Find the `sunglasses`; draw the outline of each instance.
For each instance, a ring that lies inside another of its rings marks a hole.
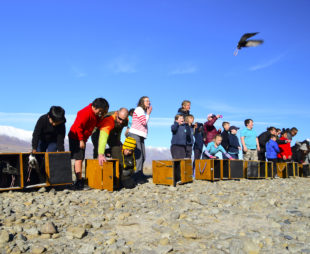
[[[123,119],[118,116],[119,121],[125,122],[124,121],[127,119]]]

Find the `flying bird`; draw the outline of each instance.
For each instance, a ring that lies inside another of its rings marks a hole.
[[[238,49],[239,50],[244,47],[255,47],[262,44],[265,41],[261,40],[247,40],[259,33],[257,32],[255,33],[245,33],[241,38],[238,43],[237,47],[234,53],[235,57],[238,53]]]

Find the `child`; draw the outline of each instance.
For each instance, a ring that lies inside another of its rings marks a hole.
[[[121,156],[118,157],[119,161],[120,175],[121,185],[125,188],[132,188],[135,186],[135,182],[133,178],[132,177],[136,169],[136,163],[135,159],[134,152],[136,145],[136,141],[135,139],[131,137],[127,137],[124,142],[122,149]]]
[[[239,159],[239,150],[241,150],[241,148],[237,135],[236,135],[239,128],[235,126],[231,126],[229,129],[230,133],[228,139],[229,137],[229,143],[228,152],[231,156],[232,157],[236,159]]]
[[[291,160],[292,156],[291,145],[290,147],[290,142],[283,144],[279,144],[280,151],[277,156],[280,160],[284,161]],[[287,142],[288,138],[287,139],[288,131],[290,130],[283,129],[281,135],[280,141],[282,140],[286,142]]]
[[[191,158],[192,156],[192,152],[194,140],[194,126],[193,124],[194,120],[194,116],[189,114],[189,115],[185,117],[185,121],[187,130],[186,150],[186,153],[185,158]]]
[[[266,144],[266,157],[268,161],[272,161],[273,163],[273,169],[274,175],[276,178],[277,174],[276,164],[278,160],[277,158],[277,155],[280,151],[279,147],[276,141],[277,141],[277,138],[275,134],[271,134],[270,139]]]
[[[38,120],[35,127],[33,134],[32,143],[32,152],[55,152],[59,151],[60,152],[64,151],[64,142],[66,129],[65,128],[65,124],[66,120],[65,115],[65,111],[62,107],[58,106],[52,106],[47,114],[42,115]]]
[[[175,159],[182,159],[186,157],[186,150],[187,130],[184,122],[184,118],[183,115],[177,114],[175,117],[175,121],[171,128],[172,133],[171,148],[170,147],[172,158]]]
[[[209,143],[208,144],[203,154],[203,158],[206,159],[219,159],[217,158],[219,157],[215,156],[218,151],[219,153],[219,151],[229,159],[234,160],[234,158],[227,153],[221,145],[222,139],[221,135],[219,134],[218,133],[215,137],[214,141],[213,141]]]
[[[215,115],[211,113],[207,116],[207,119],[208,121],[204,123],[204,136],[205,134],[204,141],[205,145],[212,141],[217,134],[221,134],[221,130],[216,130],[214,123],[215,123],[217,119],[223,117],[220,115]]]
[[[82,178],[82,164],[85,157],[86,142],[91,135],[95,127],[99,127],[102,122],[104,115],[108,112],[109,106],[108,102],[102,98],[97,98],[90,104],[86,107],[79,111],[75,120],[72,126],[68,135],[69,137],[69,146],[71,153],[71,158],[75,159],[75,163],[74,168],[76,176],[76,180],[75,185],[76,189],[84,189],[84,182]]]
[[[229,135],[230,123],[228,122],[223,122],[222,125],[223,129],[224,129],[222,133],[221,134],[222,138],[222,142],[221,144],[224,148],[227,152],[228,151],[229,145]],[[224,156],[223,154],[223,159],[228,159]]]
[[[178,114],[183,115],[184,118],[189,115],[190,115],[190,111],[191,103],[189,100],[184,100],[182,103],[181,108],[179,108],[178,113]]]

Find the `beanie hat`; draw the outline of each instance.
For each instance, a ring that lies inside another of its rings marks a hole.
[[[135,139],[131,137],[127,137],[125,140],[124,144],[123,145],[123,150],[127,149],[132,150],[134,150],[136,146],[136,141]]]

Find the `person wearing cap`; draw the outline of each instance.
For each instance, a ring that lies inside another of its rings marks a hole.
[[[35,126],[33,134],[32,143],[32,152],[55,152],[59,151],[60,152],[64,151],[64,142],[66,130],[65,125],[66,120],[65,115],[65,111],[62,107],[58,106],[52,106],[47,114],[42,115],[38,120]]]
[[[127,188],[132,188],[135,186],[135,182],[133,178],[132,177],[134,173],[136,170],[136,162],[135,158],[134,151],[136,147],[136,141],[135,139],[131,137],[127,137],[124,142],[122,149],[121,154],[119,154],[119,160],[120,178],[122,187]]]
[[[213,140],[217,134],[221,134],[221,129],[217,130],[216,129],[214,125],[214,124],[218,118],[221,118],[221,115],[215,115],[211,113],[207,115],[207,122],[205,122],[203,128],[204,126],[204,142],[206,146],[209,142],[213,141]]]
[[[258,160],[258,152],[260,151],[260,147],[256,132],[253,128],[253,120],[251,119],[245,119],[244,123],[246,127],[242,130],[240,135],[241,137],[241,141],[243,149],[243,159],[246,160]]]
[[[229,142],[228,148],[228,152],[230,155],[231,156],[236,159],[239,159],[239,150],[241,150],[241,148],[237,135],[236,135],[239,128],[235,126],[231,126],[229,129],[230,135],[229,133],[228,140],[228,144]]]

